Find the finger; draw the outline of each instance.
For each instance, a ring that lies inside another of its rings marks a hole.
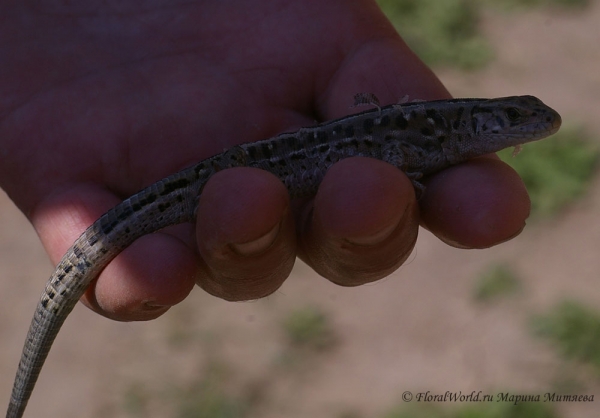
[[[82,299],[85,305],[101,315],[117,320],[147,320],[156,318],[187,296],[193,287],[196,268],[196,257],[191,249],[178,239],[165,233],[159,233],[142,237],[114,259],[91,284]],[[105,190],[86,185],[76,187],[47,199],[38,207],[32,217],[32,221],[53,263],[57,263],[67,250],[84,230],[107,210],[119,202],[118,198]]]
[[[344,160],[334,165],[327,173],[314,200],[314,206],[306,215],[300,227],[300,255],[318,273],[335,283],[346,286],[355,286],[383,278],[395,270],[407,259],[416,241],[419,223],[417,206],[413,189],[409,179],[393,166],[374,159],[356,157]]]
[[[247,300],[260,298],[270,294],[280,287],[291,271],[295,258],[295,234],[293,218],[290,210],[289,195],[282,183],[274,175],[262,170],[244,167],[226,170],[216,173],[205,186],[199,201],[196,231],[199,251],[204,263],[204,273],[198,278],[198,284],[209,293],[226,300]]]
[[[403,97],[408,96],[409,100],[428,100],[448,98],[451,96],[440,81],[433,73],[406,45],[394,32],[393,36],[377,42],[365,42],[362,48],[358,49],[343,62],[334,75],[328,82],[319,101],[319,110],[325,120],[344,116],[350,113],[364,111],[364,107],[349,108],[353,105],[355,93],[374,93],[382,105],[398,103]]]
[[[420,202],[422,222],[424,226],[445,242],[458,248],[486,248],[508,240],[519,234],[524,227],[530,211],[530,201],[525,186],[516,172],[508,165],[494,158],[482,157],[457,166],[451,167],[433,176],[426,181],[426,191]]]
[[[166,312],[170,307],[180,302],[189,294],[195,283],[196,262],[194,253],[178,239],[167,234],[159,233],[142,237],[129,247],[124,252],[108,265],[98,279],[87,290],[83,302],[95,311],[109,318],[117,320],[137,321],[154,319]]]

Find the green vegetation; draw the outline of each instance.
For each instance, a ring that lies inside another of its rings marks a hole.
[[[525,402],[515,405],[511,402],[494,402],[479,403],[477,404],[467,404],[458,408],[443,408],[433,404],[419,404],[419,406],[412,405],[408,407],[404,406],[399,407],[384,416],[384,418],[558,418],[558,414],[547,403],[537,402]]]
[[[147,416],[147,408],[149,399],[149,395],[143,385],[139,383],[135,384],[132,384],[126,391],[124,395],[124,409],[128,416],[135,417],[142,417]]]
[[[545,315],[534,318],[533,326],[536,333],[553,341],[563,356],[593,365],[600,372],[600,313],[584,306],[580,302],[570,301],[564,301],[558,305],[551,311]]]
[[[515,9],[537,7],[559,7],[563,9],[571,9],[580,10],[585,8],[590,5],[591,1],[589,0],[487,0],[488,4],[493,7],[500,7],[506,9]]]
[[[464,69],[473,69],[480,68],[486,64],[492,56],[492,51],[486,40],[479,34],[478,25],[480,14],[478,3],[470,0],[446,0],[442,2],[438,0],[377,0],[380,6],[407,43],[429,66],[452,66]]]
[[[546,217],[554,214],[579,197],[585,192],[592,177],[599,158],[599,150],[588,140],[582,128],[570,126],[563,126],[557,134],[549,138],[539,142],[526,145],[526,149],[516,158],[511,158],[511,150],[505,150],[499,153],[500,157],[517,171],[523,179],[531,197],[532,205],[532,216],[539,216]]]
[[[484,67],[493,57],[492,47],[480,32],[479,27],[483,7],[508,10],[537,7],[556,7],[581,10],[590,4],[589,0],[445,0],[377,0],[381,8],[413,51],[430,66],[439,66],[454,67],[465,70],[472,70]]]
[[[245,404],[239,400],[232,397],[226,394],[223,388],[224,383],[226,379],[226,373],[223,368],[213,365],[209,370],[202,374],[202,379],[188,386],[184,389],[179,389],[175,394],[176,402],[178,409],[176,416],[179,418],[240,418],[245,416]]]
[[[330,326],[324,313],[316,308],[309,307],[294,311],[288,315],[283,324],[285,332],[290,342],[293,347],[300,347],[318,349],[328,348],[334,343],[335,337],[333,330]]]
[[[489,301],[489,300],[515,293],[520,286],[520,281],[515,275],[509,267],[503,264],[492,265],[487,271],[486,270],[477,281],[474,293],[475,299],[479,301]]]
[[[225,383],[228,377],[227,367],[213,361],[207,369],[199,372],[199,379],[191,382],[174,384],[173,381],[163,388],[158,390],[150,390],[140,384],[133,383],[123,396],[123,408],[129,417],[147,417],[154,401],[173,406],[173,411],[169,416],[180,418],[242,418],[247,416],[253,404],[250,398],[243,396],[232,396],[225,391]]]

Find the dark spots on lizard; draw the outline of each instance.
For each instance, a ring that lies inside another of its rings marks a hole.
[[[463,114],[465,109],[464,107],[459,107],[456,111],[456,118],[452,126],[453,126],[453,129],[457,130],[460,128],[461,120]]]
[[[364,146],[369,149],[373,147],[373,141],[370,139],[368,138],[366,138],[362,140]]]
[[[304,160],[306,159],[306,155],[305,154],[300,152],[295,152],[297,153],[294,153],[289,156],[290,160],[296,161],[300,160]]]
[[[125,208],[124,206],[121,212],[117,214],[117,219],[120,221],[122,221],[126,219],[133,213],[133,209],[129,206],[126,206]]]
[[[179,179],[165,183],[163,185],[163,189],[160,193],[161,196],[167,195],[176,190],[187,187],[190,183],[188,179],[184,178],[179,178]]]
[[[269,144],[264,143],[262,144],[261,145],[261,151],[263,156],[267,159],[271,158],[273,154],[272,149],[269,145]]]
[[[257,159],[258,155],[258,150],[256,146],[248,146],[246,150],[250,158],[254,160]]]
[[[82,251],[79,245],[75,245],[72,249],[72,251],[76,257],[76,258],[80,259],[84,256],[83,255]]]
[[[138,202],[141,207],[143,207],[156,201],[157,197],[158,196],[154,193],[149,193],[141,199]]]
[[[374,120],[372,119],[365,119],[363,123],[363,129],[367,134],[371,134],[373,130],[374,124]]]
[[[349,141],[349,143],[352,147],[357,148],[358,148],[359,144],[359,141],[355,138],[353,138],[353,139]]]
[[[196,177],[199,177],[200,173],[206,169],[206,164],[205,166],[204,162],[200,162],[202,163],[198,163],[194,168],[194,171],[196,175]]]
[[[113,231],[116,226],[124,220],[128,218],[131,214],[140,210],[147,205],[152,203],[156,201],[157,197],[156,193],[150,193],[142,199],[137,202],[133,203],[130,207],[124,207],[120,213],[116,214],[116,218],[111,222],[107,224],[101,224],[100,228],[102,232],[106,235]]]
[[[125,228],[125,233],[128,234],[131,232],[131,229],[128,227]]]
[[[296,141],[294,138],[290,138],[290,141],[288,141],[288,147],[294,150],[298,150],[305,146],[309,145],[314,145],[317,141],[313,131],[311,130],[306,132],[300,137],[300,141]]]
[[[441,144],[446,140],[446,136],[444,135],[439,135],[437,138],[438,142]]]
[[[92,247],[98,242],[98,238],[97,234],[95,234],[89,238],[88,243],[89,246]]]
[[[332,129],[332,134],[335,136],[342,134],[343,130],[343,126],[338,124],[339,125],[335,125]]]
[[[148,195],[136,202],[131,205],[131,210],[133,210],[133,212],[137,212],[141,210],[145,206],[155,202],[157,197],[155,193],[149,193]],[[112,222],[112,226],[111,230],[115,227],[116,223],[117,222]],[[107,233],[106,227],[104,227],[102,231],[102,232]],[[128,216],[131,215],[131,212],[126,215]]]
[[[391,122],[391,119],[387,114],[380,119],[379,124],[381,127],[385,127],[389,126]]]
[[[106,235],[110,234],[118,223],[117,221],[114,221],[109,224],[105,225],[102,225],[101,230],[102,228],[102,232]]]
[[[42,299],[40,303],[41,303],[42,307],[43,306],[46,310],[48,305],[49,299],[43,298],[45,299]]]
[[[354,126],[350,125],[348,125],[345,129],[345,136],[349,138],[354,136],[355,134]]]
[[[67,265],[63,270],[64,273],[67,274],[71,272],[73,267],[72,265]]]
[[[412,119],[416,119],[417,117],[417,112],[414,110],[413,109],[410,113],[411,120]]]
[[[158,205],[158,211],[162,213],[168,209],[171,205],[169,202],[165,202]]]
[[[420,133],[424,136],[432,136],[434,133],[433,129],[432,129],[429,127],[423,127],[422,129],[421,127]]]
[[[175,196],[175,200],[180,203],[183,202],[184,198],[183,199],[183,195],[180,194]]]
[[[447,122],[446,120],[438,110],[431,109],[427,109],[426,114],[427,118],[433,120],[436,126],[441,127],[439,128],[445,127],[447,126]]]
[[[400,114],[402,115],[398,115],[395,119],[395,124],[399,129],[404,130],[408,127],[408,122],[404,115]]]
[[[325,153],[329,151],[330,149],[330,145],[328,144],[324,144],[318,147],[318,151],[321,153]]]
[[[327,142],[329,138],[328,134],[324,131],[317,131],[317,139],[319,143],[323,144]]]
[[[52,290],[48,290],[46,294],[47,296],[50,300],[54,299],[54,298],[56,295],[56,293]]]
[[[478,130],[478,125],[476,117],[471,119],[471,124],[472,132],[476,133],[480,130]]]
[[[276,162],[280,165],[279,166],[285,167],[287,166],[287,162],[283,157]]]

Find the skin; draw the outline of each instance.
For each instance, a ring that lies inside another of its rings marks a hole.
[[[382,103],[394,103],[404,96],[426,100],[450,97],[438,78],[410,52],[372,0],[265,0],[260,2],[207,0],[194,2],[111,0],[64,3],[42,0],[34,2],[9,2],[0,6],[0,57],[10,57],[10,65],[0,65],[0,185],[32,223],[53,263],[57,262],[82,231],[108,209],[148,184],[238,143],[253,141],[365,109],[351,107],[356,92],[374,92]],[[323,277],[343,286],[356,286],[387,276],[406,260],[416,241],[419,223],[448,244],[463,248],[488,248],[520,233],[529,212],[529,199],[520,178],[492,155],[450,168],[426,180],[425,196],[417,203],[409,179],[390,165],[368,158],[352,158],[336,164],[327,174],[315,198],[291,202],[281,183],[271,174],[248,167],[221,171],[209,181],[200,199],[196,225],[179,225],[137,240],[106,268],[82,300],[97,313],[118,320],[146,320],[155,318],[186,297],[196,283],[215,296],[230,300],[260,299],[276,290],[287,277],[297,254]]]

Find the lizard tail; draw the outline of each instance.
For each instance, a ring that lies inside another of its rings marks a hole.
[[[195,203],[199,194],[205,181],[188,182],[181,172],[181,179],[171,178],[158,182],[114,207],[95,222],[78,238],[67,252],[48,281],[36,309],[28,332],[15,379],[6,418],[21,418],[52,344],[63,323],[89,285],[112,260],[124,249],[140,237],[174,224],[191,221],[195,214]],[[156,222],[149,222],[132,227],[132,218],[141,219],[152,219]],[[186,187],[175,187],[181,185]]]

